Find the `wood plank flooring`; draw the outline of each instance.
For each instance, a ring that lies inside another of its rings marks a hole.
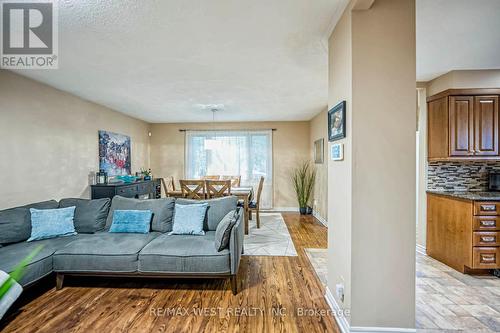
[[[64,290],[56,291],[54,285],[55,277],[28,290],[23,298],[0,324],[1,332],[201,332],[339,332],[332,314],[322,315],[313,310],[330,310],[324,298],[324,289],[307,258],[303,248],[327,248],[327,229],[311,216],[303,217],[294,213],[282,213],[298,253],[298,257],[285,257],[243,256],[239,272],[239,294],[233,297],[228,280],[148,280],[142,279],[66,278]]]

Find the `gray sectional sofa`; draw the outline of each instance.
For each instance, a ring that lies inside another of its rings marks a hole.
[[[90,200],[78,199],[64,199],[59,202],[49,201],[0,211],[0,270],[10,273],[18,263],[39,245],[44,245],[42,249],[30,262],[20,284],[26,287],[52,273],[56,273],[58,289],[62,288],[65,275],[122,276],[127,277],[137,276],[167,278],[231,278],[232,293],[237,294],[237,282],[236,278],[243,249],[244,229],[244,211],[237,207],[237,197],[228,197],[206,200],[209,206],[204,223],[205,236],[181,235],[167,235],[172,228],[175,199],[169,198],[150,200],[139,200],[120,197],[114,197],[111,203],[109,199]],[[27,242],[31,229],[29,208],[45,209],[76,206],[74,222],[78,235]],[[113,211],[117,209],[149,209],[153,211],[151,230],[148,234],[124,233],[109,233]],[[221,251],[215,249],[215,231],[220,220],[233,209],[239,209],[239,217],[230,234],[229,246]],[[182,199],[176,199],[179,204],[188,204],[201,202]]]

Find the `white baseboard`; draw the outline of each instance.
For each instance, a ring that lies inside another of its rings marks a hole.
[[[342,313],[342,309],[338,304],[335,299],[328,286],[326,288],[325,294],[325,298],[328,304],[332,310],[336,321],[342,333],[350,333],[350,325],[345,316],[341,315]]]
[[[321,216],[318,211],[314,210],[313,209],[313,213],[312,215],[321,223],[325,226],[328,227],[328,223],[326,219]]]
[[[422,246],[423,245],[416,244],[416,252],[421,253],[419,254],[427,255],[426,251],[426,247]]]
[[[416,329],[399,328],[381,327],[351,327],[350,332],[374,333],[413,333],[417,332]]]
[[[341,308],[336,301],[333,295],[328,287],[326,287],[325,298],[328,304],[332,310],[336,321],[338,325],[341,332],[344,333],[358,332],[359,333],[415,333],[417,329],[409,328],[402,328],[380,327],[361,327],[353,326],[351,327],[345,316],[341,315],[343,313]]]

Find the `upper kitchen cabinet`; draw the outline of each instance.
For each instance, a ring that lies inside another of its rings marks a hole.
[[[500,159],[499,140],[499,120],[498,97],[500,89],[450,89],[428,98],[428,160],[446,160],[481,159],[485,160]]]
[[[474,152],[475,156],[499,156],[499,121],[498,96],[476,96],[474,99],[474,148]]]

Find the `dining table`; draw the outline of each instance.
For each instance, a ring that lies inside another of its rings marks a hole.
[[[245,234],[249,234],[249,212],[250,214],[249,206],[253,199],[254,195],[254,191],[252,186],[241,186],[239,187],[231,187],[231,195],[238,197],[239,201],[242,203],[244,211],[244,221],[245,225],[244,228]],[[169,191],[167,194],[168,197],[182,198],[184,196],[181,190],[176,190],[174,191]],[[193,186],[194,189],[197,186]]]

